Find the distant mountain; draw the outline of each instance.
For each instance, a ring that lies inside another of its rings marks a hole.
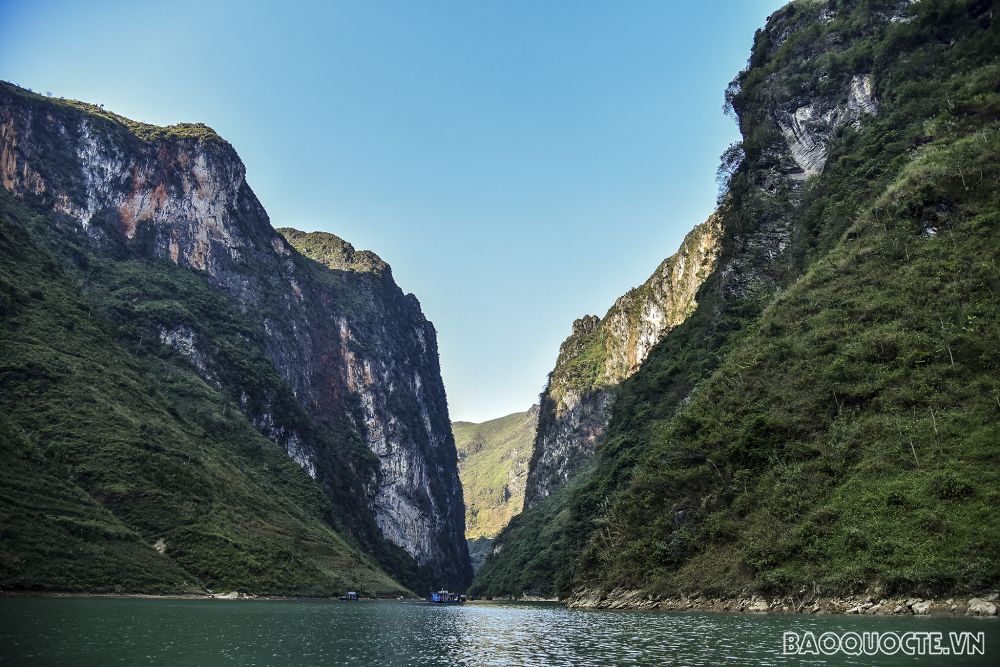
[[[275,230],[245,179],[245,169],[233,147],[204,125],[149,126],[78,101],[46,98],[6,83],[0,85],[0,252],[0,345],[3,549],[0,555],[0,588],[151,591],[223,588],[272,593],[328,594],[349,588],[392,594],[441,586],[462,589],[472,576],[463,529],[464,507],[433,325],[424,318],[416,298],[399,290],[386,263],[332,235]]]
[[[529,410],[481,423],[453,422],[452,426],[458,453],[459,469],[466,505],[466,535],[467,539],[492,538],[502,530],[513,516],[519,513],[523,506],[527,467],[538,421],[538,405]]]

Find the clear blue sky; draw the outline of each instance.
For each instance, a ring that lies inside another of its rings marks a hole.
[[[0,0],[0,78],[43,92],[93,102],[135,119],[158,124],[205,121],[233,144],[247,165],[247,178],[277,226],[329,231],[388,260],[402,289],[414,292],[438,331],[443,372],[453,419],[478,421],[525,409],[537,399],[573,319],[589,312],[603,315],[615,298],[642,281],[714,207],[717,157],[737,135],[733,121],[722,115],[723,89],[748,58],[753,33],[781,0],[669,1],[517,1],[189,2],[59,2],[48,0]]]

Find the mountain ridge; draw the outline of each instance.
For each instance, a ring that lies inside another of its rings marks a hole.
[[[998,93],[995,85],[997,37],[989,2],[853,2],[793,2],[771,16],[756,34],[748,65],[726,90],[727,106],[738,118],[742,139],[724,157],[725,193],[719,205],[723,242],[716,268],[699,289],[695,311],[659,341],[638,371],[619,385],[605,432],[576,474],[509,523],[475,580],[471,592],[484,596],[553,595],[589,606],[662,606],[699,596],[726,599],[764,595],[790,600],[853,594],[943,596],[994,590],[999,579],[996,529],[987,518],[1000,501],[996,494],[997,439],[996,334],[997,183]]]
[[[377,270],[377,275],[346,265],[330,267],[309,260],[276,231],[245,180],[245,169],[231,146],[203,125],[185,125],[155,130],[89,105],[50,100],[4,83],[0,87],[0,173],[6,194],[4,216],[18,221],[54,262],[62,263],[106,328],[144,359],[173,354],[173,364],[186,365],[217,391],[262,435],[281,447],[331,499],[336,509],[327,519],[412,587],[463,586],[471,574],[462,529],[464,511],[433,326],[423,318],[417,300],[396,287],[388,267],[372,253],[352,251],[352,262]],[[34,213],[20,211],[23,201]],[[382,388],[399,387],[391,396]]]
[[[671,329],[681,323],[696,306],[695,293],[714,265],[721,233],[717,215],[713,215],[686,234],[677,251],[662,262],[645,282],[617,299],[602,319],[590,314],[574,321],[571,335],[561,344],[557,360],[540,400],[541,409],[538,432],[529,467],[524,504],[531,507],[565,482],[586,463],[603,434],[614,403],[616,385],[635,373],[655,343]]]

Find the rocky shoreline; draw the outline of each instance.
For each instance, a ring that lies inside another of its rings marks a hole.
[[[995,591],[982,593],[976,596],[955,596],[947,598],[933,598],[886,596],[867,594],[852,596],[828,596],[805,593],[798,596],[772,597],[755,595],[725,598],[696,595],[671,597],[654,596],[645,592],[619,589],[609,592],[579,591],[565,601],[566,607],[581,609],[614,609],[789,614],[919,615],[948,616],[996,616],[999,593]]]
[[[0,591],[0,597],[35,597],[135,599],[203,600],[297,600],[338,601],[338,596],[316,596],[268,594],[258,595],[243,592],[233,591],[225,593],[165,593],[161,594],[139,593],[91,592],[67,591],[49,591],[11,590],[9,591]],[[394,600],[419,601],[423,598],[395,596],[397,597],[363,597],[359,600]]]
[[[773,597],[755,595],[735,597],[714,597],[698,595],[670,597],[653,596],[641,591],[619,589],[609,592],[581,591],[564,600],[539,596],[499,597],[477,600],[477,602],[560,603],[571,609],[592,609],[777,614],[962,616],[996,617],[1000,608],[1000,592],[987,592],[974,596],[957,596],[946,598],[884,597],[868,594],[852,596],[832,596],[812,595]],[[92,598],[200,600],[338,600],[334,597],[256,595],[240,592],[197,594],[161,594],[42,591],[0,591],[0,597],[69,597]],[[369,600],[395,600],[418,601],[422,598],[362,598]]]

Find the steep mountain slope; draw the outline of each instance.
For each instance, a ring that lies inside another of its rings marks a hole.
[[[831,2],[794,2],[771,17],[756,37],[749,64],[726,92],[744,135],[718,215],[724,232],[716,268],[700,288],[694,313],[656,345],[639,371],[619,387],[610,422],[591,462],[567,484],[511,522],[473,585],[478,594],[518,594],[527,589],[575,596],[585,603],[683,594],[740,595],[751,592],[799,596],[863,591],[930,595],[983,590],[1000,583],[1000,536],[995,521],[1000,433],[998,292],[1000,149],[1000,46],[990,2]]]
[[[466,538],[493,537],[523,508],[525,482],[528,460],[535,435],[538,416],[538,405],[529,410],[480,423],[456,422],[452,425],[459,457],[459,470],[467,505],[466,518]]]
[[[602,319],[590,314],[575,321],[569,338],[561,345],[557,361],[542,395],[538,432],[530,463],[524,505],[531,507],[569,479],[590,457],[606,426],[615,397],[615,386],[638,369],[655,343],[690,314],[696,305],[695,296],[699,287],[714,267],[720,239],[719,219],[713,215],[687,235],[676,253],[663,261],[647,281],[618,299]]]
[[[354,587],[375,594],[400,594],[407,591],[386,575],[351,541],[337,534],[330,524],[331,504],[303,470],[255,429],[225,394],[209,384],[167,350],[158,355],[133,355],[109,330],[109,321],[94,316],[95,308],[55,258],[38,248],[22,228],[46,222],[0,191],[0,380],[2,468],[0,472],[0,511],[3,545],[0,554],[0,584],[3,588],[135,592],[195,592],[207,589],[271,593],[330,594]],[[95,272],[103,269],[96,260],[88,267]]]
[[[226,418],[245,419],[257,433],[279,446],[330,499],[326,520],[411,586],[463,586],[471,574],[463,532],[464,514],[456,457],[439,370],[434,328],[424,318],[414,297],[399,291],[386,264],[329,236],[328,267],[305,258],[269,225],[267,216],[245,181],[243,165],[231,147],[205,126],[185,125],[162,128],[142,125],[82,103],[42,98],[5,83],[0,88],[0,165],[5,219],[14,222],[64,275],[86,305],[88,318],[127,352],[133,364],[165,366],[152,388],[191,371],[221,399],[214,403]],[[141,484],[119,504],[107,507],[121,519],[157,487]],[[224,451],[225,437],[207,440]],[[30,435],[40,435],[24,424],[13,424]],[[174,410],[172,394],[160,406]],[[112,457],[104,463],[114,469],[119,462]]]
[[[318,263],[310,266],[310,281],[321,290],[325,311],[319,321],[333,320],[340,329],[341,380],[357,402],[354,422],[379,460],[379,472],[372,507],[381,533],[391,542],[403,548],[431,573],[428,582],[458,588],[466,586],[471,574],[463,530],[465,508],[458,474],[456,449],[450,427],[443,432],[440,425],[449,423],[433,325],[425,319],[413,294],[404,295],[393,280],[390,267],[370,251],[355,251],[351,245],[328,233],[303,233],[285,228],[278,230],[295,249]]]

